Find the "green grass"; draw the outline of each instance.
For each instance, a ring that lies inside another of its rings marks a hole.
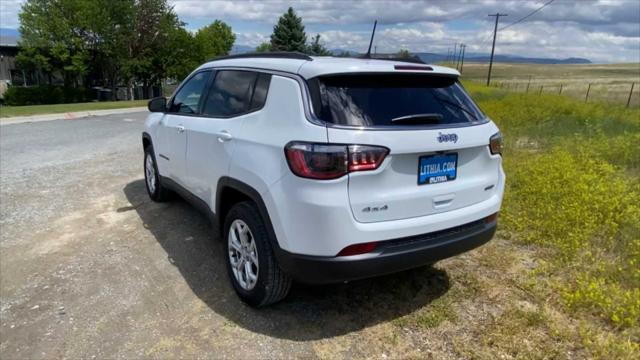
[[[527,64],[517,64],[495,63],[492,72],[492,84],[506,87],[513,91],[524,92],[528,91],[531,95],[540,93],[541,88],[544,93],[558,94],[562,84],[562,95],[584,100],[589,84],[592,84],[589,93],[589,102],[605,102],[625,106],[628,99],[631,85],[635,81],[634,91],[631,100],[630,106],[634,108],[640,107],[640,63],[620,64],[557,65]],[[485,84],[489,64],[484,63],[464,63],[463,79]]]
[[[536,96],[499,90],[468,82],[467,87],[480,106],[499,126],[505,137],[504,165],[507,176],[507,187],[501,216],[503,229],[509,232],[512,240],[518,243],[536,245],[544,250],[545,258],[538,259],[542,265],[535,274],[540,286],[533,286],[540,298],[556,302],[569,316],[582,322],[581,333],[593,335],[594,331],[604,340],[597,342],[584,341],[594,356],[627,355],[639,351],[640,333],[640,111],[600,103],[588,104],[565,97],[545,94]]]
[[[57,104],[49,105],[12,106],[0,106],[0,117],[5,118],[5,117],[24,116],[43,114],[75,112],[83,111],[100,110],[146,106],[148,101],[149,100],[136,100],[134,101],[93,102],[85,103]]]

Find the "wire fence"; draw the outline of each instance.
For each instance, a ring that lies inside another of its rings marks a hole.
[[[640,108],[640,84],[635,82],[625,83],[606,83],[574,81],[560,82],[539,82],[530,80],[525,82],[508,80],[509,81],[493,81],[490,86],[511,91],[526,93],[534,95],[548,94],[554,94],[568,96],[580,99],[586,102],[603,102],[620,105],[630,108]]]

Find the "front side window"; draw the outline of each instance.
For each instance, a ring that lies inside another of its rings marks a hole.
[[[202,71],[189,78],[183,86],[178,90],[173,99],[169,111],[174,113],[193,114],[197,114],[199,102],[208,80],[211,73],[211,71]]]
[[[310,79],[309,84],[315,113],[321,120],[332,124],[362,127],[391,127],[396,126],[457,124],[474,122],[483,120],[484,116],[455,78],[435,75],[397,74],[363,74],[361,75],[333,75]]]

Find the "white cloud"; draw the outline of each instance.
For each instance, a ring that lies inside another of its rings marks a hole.
[[[251,32],[247,33],[235,33],[236,37],[236,45],[247,45],[253,47],[257,47],[260,43],[266,42],[270,40],[269,34],[265,34],[257,32]]]
[[[348,31],[356,25],[366,29],[376,18],[381,26],[376,36],[375,44],[379,52],[395,52],[402,48],[417,52],[435,52],[444,53],[458,41],[468,44],[467,52],[489,53],[494,20],[486,15],[497,11],[510,14],[501,20],[501,27],[510,24],[543,5],[548,0],[457,0],[399,1],[395,2],[370,0],[358,1],[310,1],[294,2],[277,0],[264,2],[250,1],[226,1],[204,2],[196,0],[173,0],[176,10],[181,17],[220,19],[231,22],[241,20],[271,25],[291,5],[304,20],[309,36],[319,32],[327,48],[365,51],[369,40],[369,31]],[[640,0],[557,0],[528,20],[500,32],[497,44],[498,53],[543,57],[584,57],[603,62],[624,61],[640,61]],[[246,40],[249,45],[256,45],[259,37],[255,34]],[[466,22],[468,26],[450,25],[449,21]],[[238,34],[238,44],[244,39],[245,34]],[[317,32],[313,28],[335,28]]]
[[[233,26],[237,36],[236,44],[254,46],[269,39],[271,25],[292,5],[306,24],[308,37],[320,32],[322,42],[329,48],[365,51],[369,41],[370,27],[375,18],[380,22],[375,42],[379,52],[395,52],[402,48],[417,52],[435,52],[444,53],[457,42],[466,42],[468,52],[489,53],[494,20],[486,15],[497,12],[508,13],[508,17],[501,19],[501,26],[508,25],[541,6],[549,0],[476,0],[380,1],[376,0],[348,1],[335,0],[299,1],[272,0],[268,1],[235,1],[169,0],[181,19],[193,23],[205,23],[219,18]],[[497,53],[544,57],[584,57],[601,62],[631,61],[640,62],[640,0],[558,0],[526,21],[500,32],[497,43]],[[18,14],[22,0],[0,0],[1,27],[17,28]],[[234,28],[234,22],[243,21],[245,29]],[[270,29],[262,33],[255,29]]]
[[[26,0],[0,0],[0,27],[5,28],[18,28],[19,26],[18,14],[21,8],[22,3]]]
[[[548,0],[421,0],[387,1],[372,0],[352,1],[331,0],[319,1],[285,1],[281,0],[261,1],[234,1],[170,0],[179,15],[197,18],[221,18],[231,20],[246,20],[272,23],[291,5],[304,19],[306,24],[335,24],[370,23],[374,19],[378,19],[381,24],[392,24],[431,21],[445,21],[465,19],[481,19],[488,22],[492,20],[485,15],[496,11],[509,14],[508,21],[513,21],[542,6]],[[571,21],[587,24],[637,23],[640,19],[640,3],[636,0],[556,0],[552,5],[535,15],[536,19],[544,21]]]

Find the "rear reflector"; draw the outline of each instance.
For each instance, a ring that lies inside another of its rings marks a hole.
[[[497,221],[499,213],[495,213],[491,215],[483,219],[486,224],[489,224],[495,221]]]
[[[502,153],[503,138],[500,132],[498,132],[490,137],[490,142],[489,147],[492,155],[501,155]]]
[[[368,243],[363,243],[351,245],[346,247],[339,252],[336,256],[349,256],[362,254],[372,252],[377,246],[377,242],[370,242]]]

